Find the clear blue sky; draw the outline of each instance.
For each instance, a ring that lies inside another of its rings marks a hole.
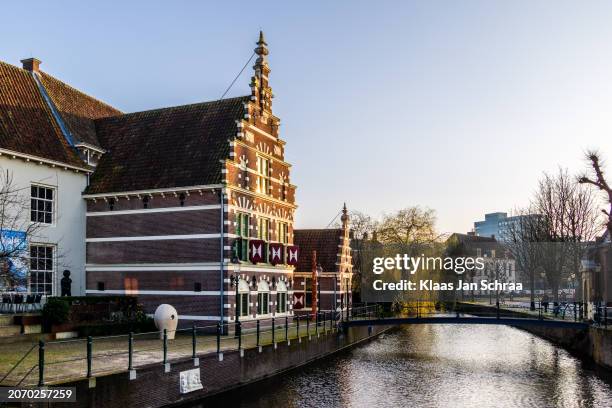
[[[582,152],[596,146],[612,161],[612,2],[508,1],[286,2],[187,2],[14,2],[2,3],[3,22],[0,26],[0,59],[17,65],[22,57],[36,56],[44,62],[41,69],[127,112],[214,99],[218,98],[252,53],[259,28],[264,29],[270,48],[271,84],[275,93],[275,112],[282,120],[282,136],[287,142],[287,160],[293,164],[292,180],[298,187],[298,227],[325,227],[345,200],[350,208],[377,215],[415,204],[437,209],[440,231],[466,231],[486,212],[509,210],[527,202],[542,171],[554,171],[560,164],[575,172],[583,168]],[[250,66],[229,95],[248,94]]]

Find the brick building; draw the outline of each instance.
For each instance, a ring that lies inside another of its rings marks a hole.
[[[268,83],[269,70],[267,45],[261,32],[255,51],[257,57],[250,85],[252,94],[241,97],[115,116],[96,121],[96,134],[105,150],[83,196],[87,202],[87,289],[87,295],[112,294],[135,294],[150,313],[161,303],[173,304],[182,320],[218,321],[220,315],[232,322],[237,311],[244,322],[256,318],[291,314],[291,278],[298,250],[293,244],[294,197],[295,186],[290,183],[290,164],[284,161],[285,142],[279,138],[280,121],[272,112],[272,90]],[[229,277],[240,276],[236,287]]]
[[[343,310],[352,305],[352,262],[351,237],[348,212],[345,205],[342,210],[341,223],[341,228],[329,229],[303,229],[294,231],[294,242],[300,249],[300,256],[294,274],[294,310],[298,313],[306,314],[313,310],[313,286],[315,290],[314,298],[318,298],[318,307],[320,311]],[[313,277],[313,269],[318,269],[318,273]],[[316,260],[313,256],[316,251]],[[316,276],[318,274],[318,284]]]

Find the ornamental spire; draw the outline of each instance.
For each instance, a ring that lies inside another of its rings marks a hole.
[[[258,56],[253,67],[254,71],[254,74],[251,80],[251,85],[252,95],[259,105],[261,111],[271,112],[273,93],[268,81],[268,77],[270,70],[267,58],[269,51],[265,40],[263,31],[260,31],[257,46],[254,50],[254,53]]]
[[[342,210],[342,217],[341,215],[342,226],[345,231],[348,231],[349,227],[349,218],[348,211],[346,205],[346,203],[344,203]]]
[[[254,50],[256,54],[260,56],[257,61],[260,61],[260,57],[262,60],[262,62],[267,62],[266,60],[266,56],[267,56],[269,52],[267,48],[267,44],[264,38],[263,30],[262,32],[260,29],[259,39],[257,43],[255,43],[259,46]]]

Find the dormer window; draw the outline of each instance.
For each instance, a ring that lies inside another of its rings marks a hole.
[[[87,164],[95,167],[98,163],[102,156],[105,151],[99,147],[95,146],[85,143],[79,143],[75,145],[78,151],[80,158]]]

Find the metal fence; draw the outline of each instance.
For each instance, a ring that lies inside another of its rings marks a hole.
[[[378,306],[374,305],[353,308],[342,312],[326,311],[314,315],[285,316],[201,326],[194,325],[190,328],[143,333],[52,341],[35,344],[16,362],[8,372],[0,377],[0,386],[25,386],[53,384],[118,372],[130,371],[146,365],[158,363],[166,364],[178,360],[197,357],[204,354],[247,349],[314,336],[327,335],[338,331],[340,322],[344,319],[360,319],[375,318],[379,312]]]

